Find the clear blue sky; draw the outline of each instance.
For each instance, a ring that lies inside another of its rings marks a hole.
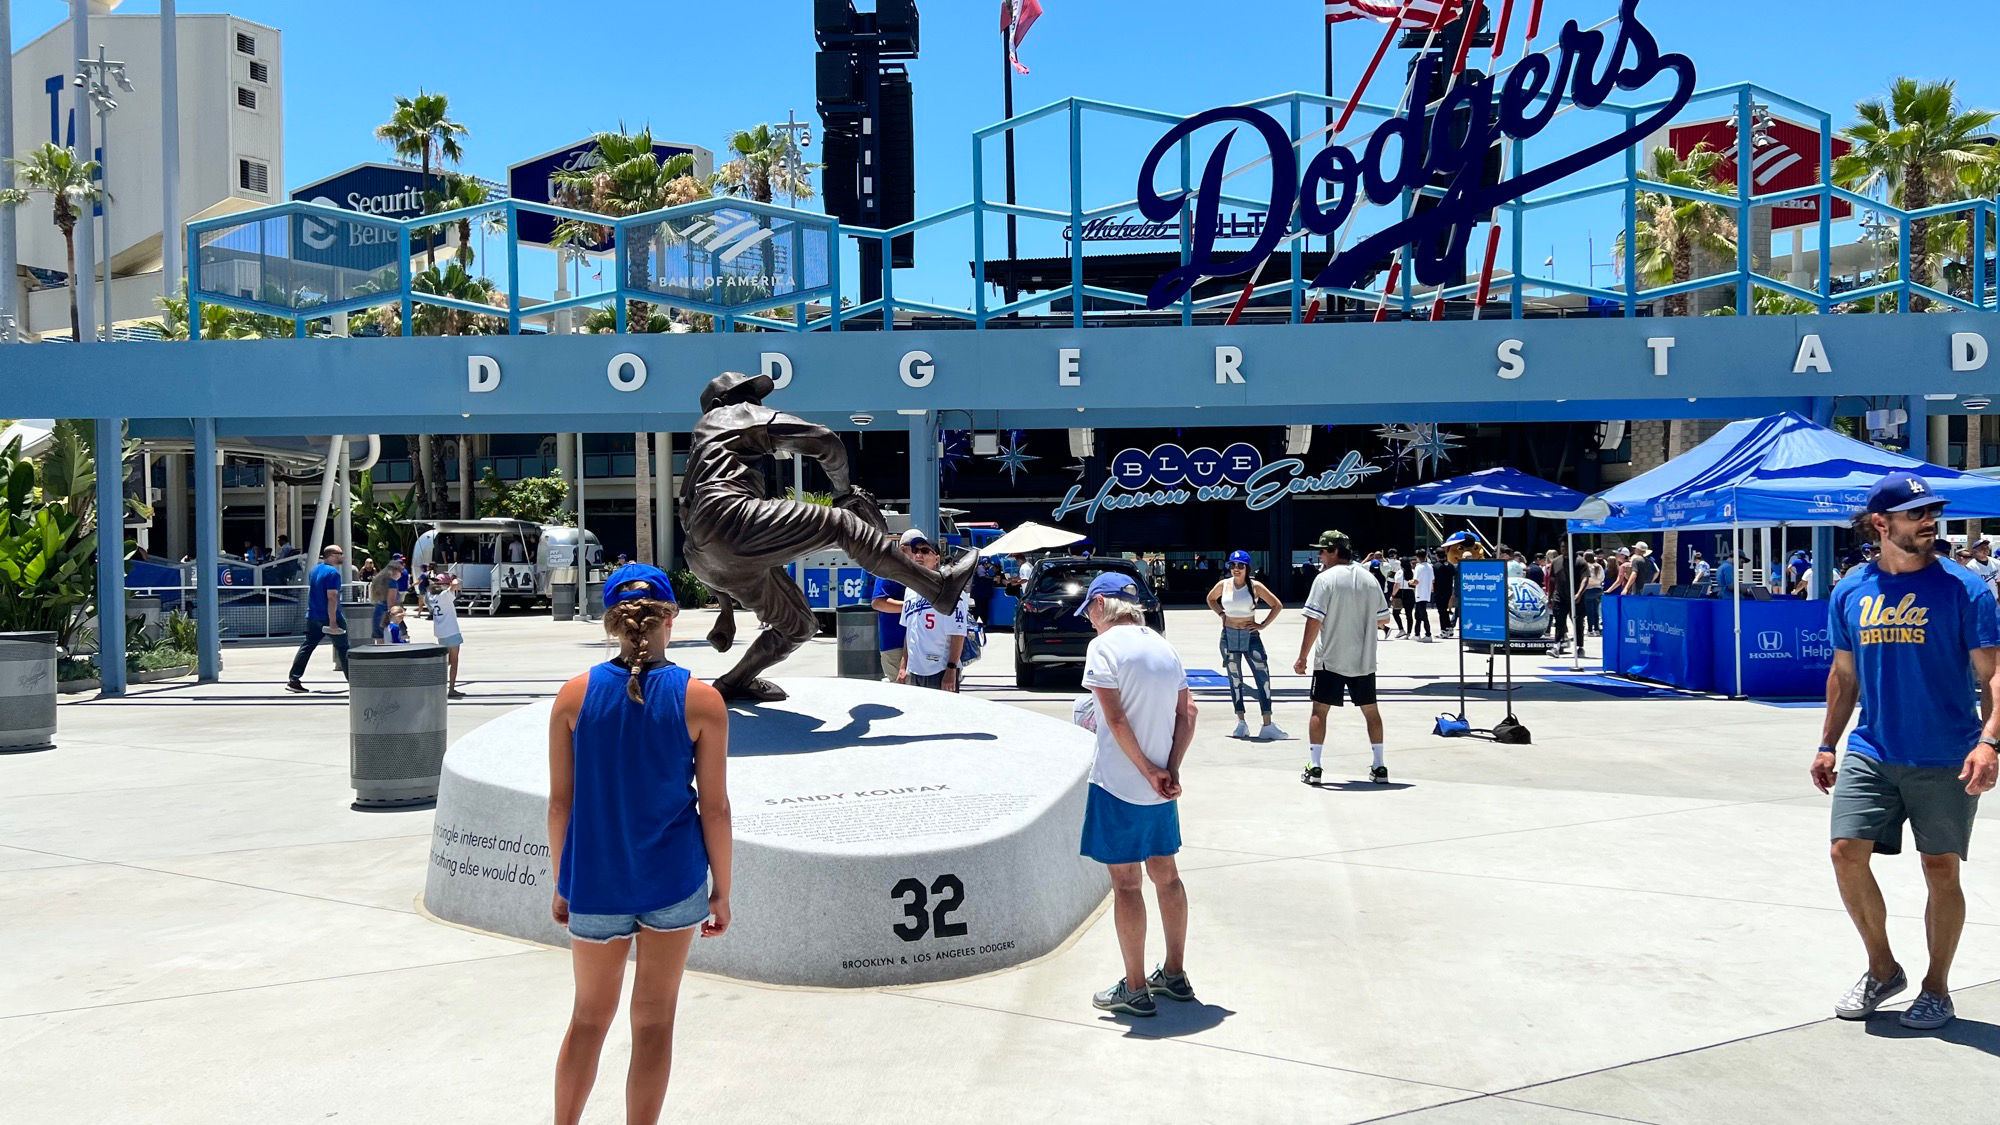
[[[657,136],[719,147],[731,130],[796,112],[815,123],[810,0],[524,2],[491,0],[476,5],[370,0],[321,5],[289,0],[183,0],[181,11],[227,11],[283,30],[288,189],[360,161],[385,157],[370,130],[388,115],[392,96],[422,87],[449,93],[454,116],[471,127],[466,170],[501,179],[508,164],[611,126],[651,124]],[[1183,113],[1295,89],[1318,92],[1322,83],[1320,0],[1044,0],[1045,14],[1021,50],[1033,73],[1016,81],[1017,110],[1075,95]],[[2000,3],[1955,3],[1956,16],[1864,0],[1643,0],[1638,11],[1666,47],[1692,56],[1704,87],[1750,79],[1849,119],[1854,100],[1879,93],[1896,74],[1958,79],[1967,104],[2000,107]],[[970,199],[970,132],[1003,117],[996,0],[931,0],[923,6],[923,53],[911,68],[916,91],[919,214],[944,210]],[[1131,197],[1139,159],[1157,130],[1107,128],[1088,139],[1089,206]],[[969,225],[919,241],[920,267],[898,291],[968,305]],[[1562,274],[1581,280],[1586,239],[1594,232],[1598,260],[1608,260],[1615,204],[1531,227],[1534,265],[1553,246]],[[1068,207],[1060,134],[1022,137],[1023,202]],[[1343,94],[1377,39],[1373,24],[1349,23],[1336,34],[1337,87]],[[55,0],[13,0],[16,45],[63,19],[68,5]],[[1615,12],[1615,0],[1548,0],[1543,43],[1564,19],[1593,24]],[[1062,253],[1053,227],[1024,234],[1024,253]],[[1375,85],[1374,100],[1394,101],[1400,79]],[[156,11],[152,0],[130,0],[122,12]],[[995,158],[988,197],[1001,195]]]

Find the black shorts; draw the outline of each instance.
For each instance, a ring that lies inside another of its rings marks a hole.
[[[1338,707],[1344,705],[1344,697],[1351,696],[1356,706],[1371,706],[1377,702],[1376,675],[1372,673],[1362,676],[1345,676],[1325,670],[1314,670],[1311,699],[1314,703]]]

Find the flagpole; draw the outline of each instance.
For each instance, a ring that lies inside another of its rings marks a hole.
[[[1325,122],[1329,143],[1333,138],[1334,111],[1330,101],[1334,95],[1333,31],[1334,23],[1321,12],[1324,25],[1324,93],[1330,102],[1325,108]],[[1334,249],[1334,232],[1329,231],[1326,237],[1326,246],[1330,259]]]
[[[1010,48],[1013,26],[1012,9],[1008,9],[1011,17],[1003,23],[1001,40],[1004,93],[1003,118],[1009,121],[1014,116],[1013,97],[1013,70]],[[1008,265],[1003,298],[1008,305],[1018,300],[1018,288],[1015,281],[1015,271],[1018,261],[1017,216],[1010,210],[1006,218],[1006,238]],[[1010,126],[1004,136],[1005,198],[1010,207],[1016,204],[1015,137]],[[1080,239],[1084,233],[1079,229],[1071,232],[1071,238]]]

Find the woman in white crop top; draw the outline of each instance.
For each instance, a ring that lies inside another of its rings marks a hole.
[[[1238,721],[1232,737],[1250,738],[1247,722],[1243,661],[1248,657],[1264,722],[1257,738],[1264,741],[1289,737],[1273,723],[1268,657],[1259,634],[1282,612],[1282,602],[1261,582],[1251,576],[1251,557],[1247,551],[1237,550],[1229,555],[1229,576],[1216,583],[1207,596],[1208,604],[1222,619],[1221,653],[1231,690],[1231,698]],[[1269,612],[1258,621],[1258,604],[1269,606]]]

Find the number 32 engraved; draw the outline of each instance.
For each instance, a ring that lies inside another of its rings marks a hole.
[[[944,874],[933,881],[928,888],[916,877],[905,877],[891,889],[891,899],[902,900],[904,919],[891,927],[896,936],[907,942],[919,941],[929,932],[940,938],[965,936],[969,930],[965,923],[951,920],[949,915],[963,904],[966,890],[956,874]],[[930,895],[938,896],[934,905],[930,905]]]

